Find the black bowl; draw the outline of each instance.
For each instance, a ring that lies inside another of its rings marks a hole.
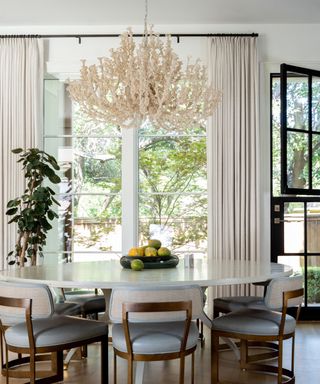
[[[135,256],[122,256],[120,259],[120,263],[123,267],[127,269],[131,269],[131,262],[136,259],[140,259],[144,264],[144,269],[153,269],[168,268],[172,268],[176,267],[179,262],[179,258],[175,255],[170,255],[172,256],[155,256],[149,257],[143,256],[145,257]]]

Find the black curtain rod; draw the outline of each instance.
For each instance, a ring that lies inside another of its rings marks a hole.
[[[73,34],[41,35],[36,34],[34,35],[21,35],[15,34],[17,35],[11,34],[13,35],[0,35],[0,38],[20,38],[18,37],[25,38],[79,38],[77,39],[84,38],[114,37],[118,37],[122,34]],[[197,34],[192,34],[176,33],[168,34],[160,33],[159,36],[162,37],[169,35],[176,38],[183,37],[258,37],[258,33],[252,33],[248,34],[244,33],[243,34],[227,33],[219,33]],[[133,34],[134,37],[143,37],[145,34]]]

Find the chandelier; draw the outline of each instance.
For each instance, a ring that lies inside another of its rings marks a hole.
[[[123,128],[139,128],[148,122],[157,128],[180,131],[196,124],[204,124],[208,116],[212,114],[221,97],[221,93],[208,84],[207,71],[198,59],[193,65],[188,61],[184,68],[183,63],[173,50],[170,35],[163,41],[158,34],[154,33],[152,27],[148,27],[147,19],[148,13],[148,4],[146,0],[145,5],[144,33],[140,44],[136,45],[131,28],[122,34],[119,48],[110,50],[110,56],[98,58],[98,64],[88,66],[83,59],[80,71],[80,79],[68,82],[68,90],[72,99],[79,104],[80,108],[89,118],[110,123]]]

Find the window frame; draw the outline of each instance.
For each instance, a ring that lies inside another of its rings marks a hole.
[[[313,155],[312,139],[315,135],[320,137],[320,131],[312,131],[312,77],[320,77],[320,71],[296,66],[290,65],[284,63],[280,65],[280,84],[281,94],[280,96],[281,102],[280,123],[281,135],[281,193],[288,195],[320,195],[320,189],[312,188],[313,171],[312,167]],[[304,133],[308,135],[308,188],[293,188],[288,186],[288,155],[287,151],[288,137],[288,132],[299,133]],[[288,128],[287,123],[287,86],[288,82],[287,79],[291,77],[299,77],[299,75],[307,77],[308,81],[308,128],[305,130],[294,128]]]

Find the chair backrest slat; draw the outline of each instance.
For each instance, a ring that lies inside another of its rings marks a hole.
[[[120,323],[122,320],[122,303],[152,303],[171,302],[192,301],[192,319],[201,318],[203,313],[203,293],[200,287],[195,285],[190,285],[188,286],[168,286],[155,288],[131,286],[118,287],[113,289],[110,300],[109,312],[110,320],[115,323]],[[157,321],[168,321],[185,320],[185,313],[178,311],[169,312],[135,313],[130,314],[130,321],[148,322]]]
[[[48,317],[52,315],[54,311],[54,305],[51,291],[47,285],[43,284],[39,284],[5,281],[0,281],[0,296],[5,298],[5,297],[21,299],[32,299],[32,317],[35,318]],[[25,320],[25,311],[19,308],[0,306],[0,315],[3,325],[12,325]]]

